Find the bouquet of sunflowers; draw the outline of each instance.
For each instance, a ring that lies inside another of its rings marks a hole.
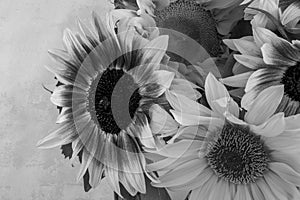
[[[300,1],[295,0],[114,0],[114,8],[103,20],[94,12],[92,18],[92,26],[79,22],[79,34],[66,29],[63,40],[66,49],[48,51],[56,62],[47,68],[56,76],[57,84],[51,93],[51,100],[59,110],[56,127],[50,134],[38,143],[39,148],[51,148],[60,146],[65,157],[73,160],[78,159],[81,164],[78,179],[83,179],[85,192],[95,188],[105,177],[115,194],[115,199],[202,200],[296,200],[300,199],[300,89]]]

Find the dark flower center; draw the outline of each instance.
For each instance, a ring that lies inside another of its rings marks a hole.
[[[132,77],[121,69],[108,69],[104,71],[99,80],[95,91],[94,108],[96,117],[102,130],[106,132],[106,133],[117,134],[123,129],[127,127],[131,122],[137,109],[138,109],[141,98],[142,98],[138,91],[138,88]]]
[[[281,81],[282,84],[284,84],[284,88],[285,94],[291,98],[292,100],[300,102],[300,63],[298,63],[298,65],[290,67],[286,70],[283,77]]]
[[[220,134],[210,148],[206,156],[209,165],[214,171],[217,176],[222,178],[235,184],[247,184],[255,181],[259,178],[263,176],[265,171],[268,167],[269,158],[269,154],[259,136],[256,135],[249,130],[249,128],[245,128],[238,125],[234,125],[227,122],[222,129]]]
[[[172,3],[164,9],[155,13],[156,17],[155,18],[158,27],[174,30],[182,33],[197,41],[211,56],[216,56],[220,49],[220,44],[216,27],[216,23],[212,16],[210,12],[203,9],[203,7],[192,0],[179,0]]]

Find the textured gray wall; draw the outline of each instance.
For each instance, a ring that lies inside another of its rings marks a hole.
[[[37,141],[46,135],[53,127],[57,113],[55,106],[50,103],[48,94],[42,88],[42,83],[52,89],[55,82],[52,75],[42,66],[52,62],[47,54],[47,50],[53,48],[62,48],[62,34],[64,28],[69,27],[74,30],[77,16],[85,22],[93,9],[103,16],[112,6],[109,0],[0,0],[0,101],[0,200],[97,200],[112,199],[112,193],[105,182],[98,188],[88,193],[83,192],[82,182],[76,183],[76,177],[78,170],[78,165],[72,168],[71,163],[64,159],[59,148],[48,150],[40,150],[35,147]]]

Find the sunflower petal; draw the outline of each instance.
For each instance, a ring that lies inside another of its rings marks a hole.
[[[259,27],[255,27],[253,30],[253,35],[255,43],[256,43],[260,48],[263,44],[268,43],[272,44],[272,41],[277,40],[279,37],[271,31],[265,28]]]
[[[234,200],[250,200],[251,198],[250,193],[249,195],[249,190],[243,185],[238,185],[237,188],[237,190]]]
[[[91,175],[91,186],[94,188],[96,188],[100,183],[102,176],[103,176],[104,168],[103,164],[95,159],[93,159],[88,169]]]
[[[264,44],[261,49],[263,54],[263,59],[266,64],[273,65],[282,65],[293,66],[297,64],[297,61],[292,60],[290,59],[286,56],[279,52],[278,51],[275,47],[270,44]]]
[[[202,146],[204,142],[203,141],[187,140],[181,140],[175,143],[169,144],[166,146],[162,148],[153,150],[146,150],[150,152],[150,153],[154,152],[162,156],[164,156],[170,158],[181,158],[197,154],[197,153]]]
[[[166,49],[167,51],[169,37],[166,35],[162,36],[160,36],[156,38],[151,41],[143,48],[144,52],[141,61],[141,65],[143,65],[147,63],[150,63],[155,65],[159,65],[165,55]]]
[[[225,78],[219,80],[224,84],[227,85],[234,87],[245,87],[247,82],[249,78],[253,72],[247,72],[240,74]]]
[[[271,155],[273,159],[275,162],[284,163],[292,168],[297,172],[300,173],[300,163],[298,158],[297,160],[297,157],[298,155],[289,154],[282,151],[274,151]]]
[[[187,183],[199,175],[206,166],[206,161],[203,159],[195,159],[188,162],[184,163],[171,171],[161,176],[160,177],[160,183],[153,184],[154,186],[159,187],[170,187],[175,186],[179,184],[182,184]],[[177,175],[181,174],[180,175],[180,176]]]
[[[261,52],[259,48],[254,42],[245,40],[233,40],[233,42],[235,45],[238,51],[242,54],[244,54],[252,56],[260,56],[261,54]]]
[[[285,118],[286,124],[286,130],[291,130],[300,129],[300,124],[299,126],[300,118],[300,114],[298,114],[296,115],[290,116]]]
[[[287,199],[288,194],[285,192],[287,191],[282,188],[287,187],[288,183],[284,182],[283,180],[273,173],[272,172],[267,174],[264,177],[265,182],[267,183],[270,189],[274,195],[275,196],[279,199]]]
[[[264,196],[260,189],[259,188],[256,183],[251,183],[250,186],[252,193],[253,198],[256,200],[265,200]]]
[[[299,187],[300,185],[300,173],[298,173],[295,171],[289,166],[283,163],[274,162],[270,162],[272,163],[269,163],[270,167],[270,169],[284,180],[291,184]]]
[[[281,17],[281,21],[283,25],[286,25],[293,21],[296,21],[296,24],[300,19],[300,2],[295,1],[287,7],[284,11]]]
[[[131,131],[134,135],[134,136],[138,137],[141,142],[145,147],[150,148],[154,148],[156,147],[153,135],[149,125],[148,120],[145,115],[140,115],[142,116],[137,115],[136,118],[135,126],[133,127],[131,127]]]
[[[92,128],[86,129],[84,130],[88,132],[83,133],[87,135],[88,135],[86,141],[87,142],[82,141],[84,148],[82,154],[82,164],[80,170],[78,174],[78,180],[80,180],[84,175],[89,166],[92,161],[96,151],[98,144],[98,138],[96,133],[95,132],[96,127],[95,126]],[[93,175],[92,173],[91,175]]]
[[[186,126],[199,125],[203,125],[208,126],[217,122],[222,121],[221,119],[212,117],[203,116],[190,114],[186,114],[178,111],[172,110],[170,110],[170,111],[174,117],[176,121],[180,123],[182,125]]]
[[[120,190],[119,181],[118,171],[119,171],[118,163],[119,161],[117,153],[117,149],[115,144],[113,140],[114,140],[112,135],[109,135],[105,143],[105,148],[106,162],[104,163],[105,167],[105,174],[108,178],[108,181],[113,190],[120,196],[122,197]]]
[[[149,111],[151,120],[150,126],[153,133],[156,134],[160,134],[164,135],[167,133],[174,133],[177,131],[178,127],[178,123],[163,109],[158,105],[156,104],[154,104],[150,109]]]
[[[146,83],[156,83],[160,85],[164,88],[166,89],[170,88],[172,82],[175,76],[176,75],[172,72],[171,72],[164,70],[156,70],[158,71],[154,71],[152,75]]]
[[[270,188],[269,186],[268,188],[268,185],[265,180],[259,180],[261,181],[257,181],[257,183],[256,183],[258,187],[263,194],[264,195],[264,199],[276,199],[273,194]]]
[[[55,105],[63,107],[72,107],[72,102],[73,100],[80,100],[82,96],[82,99],[84,99],[85,92],[84,91],[72,86],[73,85],[61,85],[57,87],[56,87],[53,92],[50,99]],[[75,94],[78,97],[75,99]]]
[[[82,160],[81,165],[77,178],[78,181],[84,176],[92,160],[92,156],[84,149],[83,148],[82,156]]]
[[[285,129],[285,122],[284,113],[278,113],[267,120],[267,121],[262,124],[258,126],[252,125],[250,125],[251,130],[255,133],[266,137],[275,137],[282,133]]]
[[[224,85],[219,82],[211,73],[209,73],[206,79],[205,83],[205,87],[206,97],[209,104],[214,111],[222,115],[228,110],[228,111],[236,116],[240,115],[239,114],[239,108],[237,104],[230,96],[227,90]],[[226,99],[227,102],[224,108],[224,105],[220,105],[217,100],[221,100],[219,99]]]
[[[188,97],[193,100],[196,100],[200,98],[201,96],[200,92],[197,91],[196,88],[200,88],[198,86],[192,83],[187,80],[182,79],[178,78],[174,78],[171,85],[169,89],[172,93],[179,94]]]
[[[209,180],[201,187],[201,190],[199,194],[198,198],[194,198],[197,199],[199,199],[199,197],[210,197],[210,194],[212,194],[215,188],[215,186],[218,180],[218,177],[216,176],[211,176]],[[192,195],[191,196],[192,198]]]
[[[63,145],[68,144],[74,141],[77,137],[74,126],[73,126],[68,123],[65,123],[61,125],[60,124],[59,128],[52,132],[47,136],[43,139],[38,142],[37,145],[40,148],[51,148]]]
[[[139,153],[137,147],[135,147],[135,144],[130,137],[126,132],[121,132],[118,138],[118,142],[117,143],[121,151],[120,153],[119,151],[119,158],[122,162],[120,165],[120,181],[132,196],[136,195],[137,192],[145,193],[146,191],[145,180],[143,172],[141,165],[140,159],[138,155]]]
[[[255,125],[259,125],[263,123],[267,120],[273,115],[277,108],[284,94],[283,85],[278,85],[280,86],[273,86],[268,88],[264,90],[257,96],[249,109],[245,115],[245,121],[248,121],[247,122]]]
[[[204,106],[200,104],[195,101],[190,99],[187,97],[180,94],[176,94],[170,91],[167,91],[166,93],[166,97],[168,101],[172,107],[175,111],[180,111],[184,113],[196,115],[205,116],[211,116],[212,113],[211,110]]]
[[[259,68],[260,67],[265,65],[265,64],[262,58],[257,57],[248,55],[239,55],[235,54],[234,57],[239,63],[251,69],[255,69],[254,70]]]
[[[47,136],[43,139],[38,142],[37,145],[40,148],[52,148],[54,147],[63,145],[68,144],[72,142],[77,138],[75,126],[69,123],[58,124],[58,128],[53,131]]]
[[[63,107],[61,111],[61,112],[57,118],[56,123],[59,123],[57,124],[61,123],[71,120],[73,117],[72,108],[67,107]]]
[[[64,34],[63,39],[66,46],[68,52],[73,58],[73,59],[79,63],[83,62],[83,61],[87,54],[85,50],[80,43],[76,37],[71,31],[70,29],[66,29],[64,32]]]

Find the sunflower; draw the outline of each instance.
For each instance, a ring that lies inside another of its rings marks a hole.
[[[170,110],[174,117],[181,126],[176,138],[171,143],[156,151],[156,161],[146,166],[151,170],[158,172],[160,181],[152,185],[159,187],[165,187],[176,194],[173,199],[183,199],[189,194],[189,200],[207,199],[216,200],[222,199],[227,200],[236,200],[245,199],[249,200],[290,199],[300,199],[300,193],[297,189],[300,185],[300,171],[298,155],[300,150],[299,145],[299,125],[300,115],[285,118],[283,113],[274,113],[283,96],[283,86],[273,86],[266,89],[261,92],[249,109],[240,108],[237,103],[233,101],[225,87],[211,74],[208,74],[205,84],[206,97],[211,109],[190,100],[183,99],[180,101],[189,106],[182,107],[178,110]]]
[[[255,27],[264,27],[269,29],[275,32],[279,27],[279,26],[283,26],[284,29],[290,33],[295,34],[300,34],[300,26],[299,22],[300,18],[300,2],[295,0],[282,1],[276,0],[269,1],[261,0],[256,0],[252,1],[246,0],[242,3],[247,3],[251,2],[247,8],[245,10],[245,17],[244,15],[245,20],[251,20],[251,24]],[[273,23],[275,19],[277,22]],[[255,10],[259,8],[261,10]],[[267,12],[265,13],[261,11]]]
[[[195,40],[206,49],[207,52],[212,56],[217,56],[220,52],[220,35],[227,35],[232,29],[235,24],[242,18],[244,6],[238,6],[243,0],[228,0],[224,1],[212,0],[207,1],[195,0],[174,0],[169,3],[169,1],[153,1],[156,2],[161,2],[159,7],[155,6],[147,10],[153,10],[154,15],[150,14],[156,22],[157,27],[167,29],[174,30],[184,34]],[[134,4],[136,5],[134,10],[138,10],[138,1],[132,0],[117,1],[118,5],[122,4],[121,8],[129,9],[133,9],[132,6],[127,6]]]
[[[168,36],[160,36],[150,41],[141,37],[133,30],[118,34],[114,33],[114,29],[109,20],[106,26],[94,13],[93,18],[94,30],[90,30],[82,24],[79,25],[83,34],[74,34],[69,30],[64,31],[64,42],[66,50],[50,52],[51,56],[56,60],[58,64],[47,68],[56,76],[59,83],[51,95],[51,101],[62,110],[57,119],[58,126],[50,135],[39,141],[38,146],[42,148],[50,148],[62,145],[72,144],[72,159],[79,155],[82,163],[78,177],[80,179],[85,173],[89,171],[91,187],[96,187],[105,175],[114,191],[120,195],[120,182],[133,197],[137,192],[146,193],[144,173],[153,181],[154,175],[145,171],[145,158],[141,152],[144,147],[155,148],[155,142],[149,126],[149,108],[154,104],[164,107],[168,104],[163,92],[169,89],[171,84],[174,80],[175,74],[169,71],[160,69],[160,64],[164,64],[164,57],[168,42]]]
[[[231,31],[233,27],[243,16],[243,7],[239,6],[240,0],[230,0],[222,1],[212,0],[208,1],[186,0],[176,0],[171,2],[169,6],[159,11],[155,12],[155,20],[158,27],[174,30],[183,33],[196,41],[212,56],[217,56],[220,52],[220,41],[221,35],[227,35]]]
[[[222,82],[233,87],[240,87],[245,88],[245,90],[248,102],[244,102],[244,105],[250,105],[255,97],[264,89],[276,85],[284,85],[284,95],[281,102],[276,112],[284,112],[288,116],[300,113],[300,53],[300,40],[295,40],[291,43],[279,37],[268,29],[262,28],[254,28],[254,37],[249,37],[236,40],[229,40],[225,41],[232,49],[241,51],[242,55],[235,55],[236,60],[240,63],[235,70],[236,72],[235,76],[222,79]]]

